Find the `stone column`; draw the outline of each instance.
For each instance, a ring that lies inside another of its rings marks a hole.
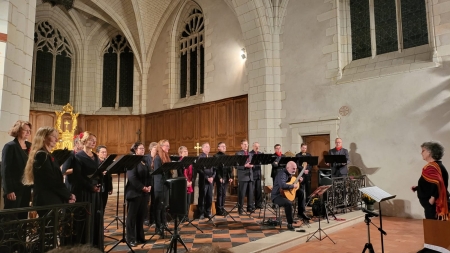
[[[36,0],[0,0],[0,123],[0,148],[2,149],[5,143],[13,139],[8,134],[9,130],[18,119],[29,120],[31,80],[34,38],[34,28],[36,12]],[[0,199],[0,206],[3,207],[3,193]]]

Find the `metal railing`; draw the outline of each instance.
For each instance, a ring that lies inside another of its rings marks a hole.
[[[361,199],[361,193],[358,189],[366,186],[366,175],[351,177],[335,177],[331,178],[332,182],[332,186],[328,191],[327,199],[330,206],[336,211],[343,209],[349,208],[350,209],[358,206],[362,200]]]
[[[21,208],[0,210],[0,252],[5,253],[23,253],[28,252],[33,253],[37,252],[42,253],[60,246],[72,245],[84,243],[88,243],[91,231],[89,229],[91,221],[91,217],[88,211],[90,207],[90,203],[84,202],[79,203]],[[17,213],[28,212],[30,219],[17,219]]]

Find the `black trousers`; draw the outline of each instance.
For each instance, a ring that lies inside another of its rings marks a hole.
[[[146,195],[141,195],[141,196],[128,200],[128,212],[126,220],[126,238],[128,242],[137,241],[145,241],[145,238],[143,225],[144,221],[147,211],[147,199]]]
[[[187,193],[186,197],[187,196],[186,202],[187,200],[187,207],[186,216],[189,216],[189,213],[191,201],[191,197],[192,193]]]
[[[166,194],[162,191],[155,191],[155,204],[154,202],[155,208],[155,213],[154,217],[156,226],[156,228],[162,228],[164,225],[165,227],[166,217],[166,210],[165,212],[166,204]]]
[[[293,211],[292,213],[293,206],[291,202],[287,199],[281,196],[277,196],[276,198],[271,201],[281,207],[284,207],[285,211],[286,217],[288,224],[292,224],[293,222]]]
[[[308,199],[308,198],[311,194],[311,176],[309,173],[304,179],[304,181],[300,184],[304,185],[305,195],[306,199]]]
[[[224,180],[222,184],[220,181],[221,180],[215,180],[216,184],[217,195],[216,200],[216,209],[218,212],[218,210],[222,211],[224,208],[225,201],[227,189],[228,189],[229,182],[228,180]]]
[[[254,179],[254,193],[255,207],[262,207],[262,194],[261,179]]]
[[[211,209],[213,194],[212,195],[214,183],[209,183],[206,178],[203,183],[203,188],[201,183],[199,183],[199,191],[198,206],[198,210],[200,215],[202,214],[207,215],[211,214]]]
[[[305,212],[306,201],[305,190],[305,185],[301,184],[300,188],[298,189],[296,193],[296,197],[298,198],[298,211],[297,215],[301,214],[301,213]]]
[[[253,182],[251,181],[239,181],[239,189],[238,196],[239,210],[241,210],[243,209],[244,199],[247,195],[247,210],[254,209],[253,204],[253,194],[254,196],[253,189]]]
[[[425,217],[427,219],[432,219],[436,220],[437,219],[436,210],[436,205],[434,204],[432,205],[430,204],[428,199],[419,199],[420,204],[421,204],[424,209]]]
[[[28,187],[23,188],[25,189],[15,192],[14,192],[16,196],[16,200],[12,201],[7,199],[6,195],[4,195],[4,209],[11,209],[16,208],[29,207],[30,206],[31,194],[31,189]],[[22,213],[17,213],[17,218],[20,219],[27,219],[28,217],[28,212],[20,212]]]

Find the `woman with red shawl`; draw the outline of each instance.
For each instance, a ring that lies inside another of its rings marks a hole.
[[[425,218],[429,219],[449,220],[448,199],[449,194],[447,190],[448,186],[448,172],[440,160],[443,156],[444,152],[444,148],[440,143],[434,142],[426,142],[421,145],[422,151],[422,158],[428,163],[422,168],[422,173],[417,186],[413,186],[412,190],[417,192],[420,203],[423,207],[425,212]]]

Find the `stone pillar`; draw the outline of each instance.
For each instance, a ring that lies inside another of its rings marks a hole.
[[[9,130],[18,119],[29,120],[31,82],[34,36],[34,28],[36,12],[36,0],[0,0],[0,123],[0,148],[2,149],[5,143],[13,139],[8,134]],[[0,206],[3,207],[3,193],[0,199]]]

